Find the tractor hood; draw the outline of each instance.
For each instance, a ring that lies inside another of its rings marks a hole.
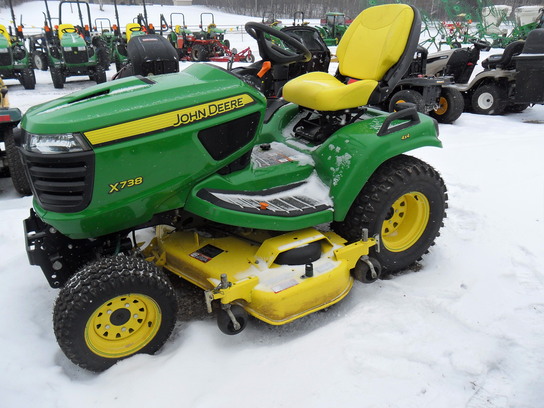
[[[248,99],[264,103],[264,96],[258,91],[227,71],[209,64],[194,64],[179,73],[146,77],[134,76],[90,87],[49,102],[30,108],[22,119],[22,127],[28,132],[38,134],[57,134],[61,133],[86,132],[157,115],[220,100],[242,94],[247,95]]]
[[[79,35],[74,33],[67,33],[62,36],[61,42],[61,46],[64,47],[86,47],[86,43],[84,39]]]

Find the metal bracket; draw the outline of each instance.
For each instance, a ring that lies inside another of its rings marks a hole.
[[[382,252],[381,251],[381,245],[380,236],[379,234],[375,234],[373,237],[376,243],[375,248],[376,246],[375,251],[378,253]]]
[[[373,279],[377,279],[378,277],[378,275],[374,267],[374,266],[367,255],[365,255],[360,257],[360,259],[369,266],[371,273],[372,280]]]
[[[230,319],[233,324],[233,327],[235,331],[239,330],[241,327],[241,326],[237,320],[232,312],[230,304],[222,304],[222,309],[226,312]]]

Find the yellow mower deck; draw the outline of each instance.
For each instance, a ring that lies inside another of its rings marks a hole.
[[[274,236],[262,231],[253,231],[240,236],[207,237],[195,231],[175,231],[168,227],[158,227],[156,237],[146,251],[153,261],[205,290],[209,301],[218,300],[224,304],[234,303],[240,305],[251,315],[270,324],[281,325],[336,303],[347,295],[354,282],[350,271],[361,257],[368,254],[369,248],[377,243],[372,238],[347,245],[345,240],[333,232],[322,232],[310,228]],[[321,246],[321,256],[309,265],[279,265],[275,263],[279,255],[295,249],[302,248],[316,242]],[[221,275],[226,273],[229,284],[226,288],[221,283]]]

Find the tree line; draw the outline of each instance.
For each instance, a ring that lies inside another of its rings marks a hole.
[[[203,5],[219,9],[226,12],[254,16],[274,17],[278,19],[285,19],[292,18],[296,12],[303,12],[305,18],[322,18],[326,12],[333,11],[344,12],[347,16],[354,17],[364,9],[374,5],[390,3],[399,3],[410,4],[416,7],[432,19],[441,20],[450,20],[458,14],[470,14],[474,16],[473,20],[479,20],[480,10],[484,7],[489,7],[495,4],[508,5],[514,9],[520,6],[535,5],[543,4],[535,0],[507,0],[494,2],[490,0],[408,0],[404,1],[396,0],[325,0],[319,1],[311,0],[193,0],[193,4]]]

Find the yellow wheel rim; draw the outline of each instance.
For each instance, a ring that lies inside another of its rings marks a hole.
[[[441,97],[439,99],[439,107],[433,112],[438,115],[442,115],[446,113],[448,109],[448,103],[446,99],[447,98]]]
[[[401,252],[406,250],[413,246],[420,238],[424,232],[429,220],[430,208],[429,202],[425,195],[419,192],[410,192],[400,197],[394,202],[383,223],[381,233],[382,242],[386,249],[392,252]]]
[[[126,294],[111,299],[99,306],[88,320],[85,329],[85,340],[88,347],[97,355],[108,358],[120,358],[132,355],[147,345],[155,336],[161,324],[162,317],[159,306],[152,298],[141,294]]]

